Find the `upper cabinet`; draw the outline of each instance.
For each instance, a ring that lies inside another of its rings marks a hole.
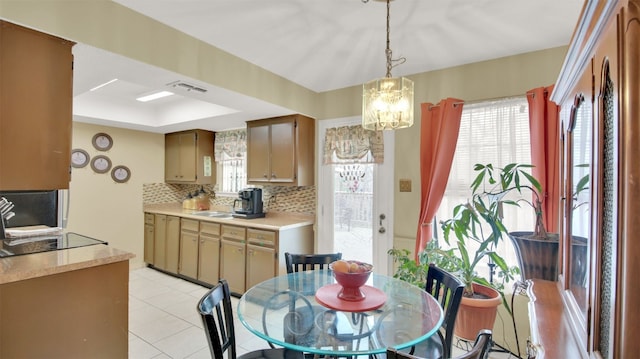
[[[165,182],[174,183],[209,184],[215,183],[215,166],[213,158],[214,133],[210,131],[200,130],[185,131],[165,134]]]
[[[314,185],[315,120],[302,115],[291,115],[247,122],[247,183],[261,185],[283,185],[306,186]]]
[[[73,62],[72,47],[75,43],[6,22],[0,20],[0,190],[45,190],[69,188],[70,176],[70,159],[71,155]]]

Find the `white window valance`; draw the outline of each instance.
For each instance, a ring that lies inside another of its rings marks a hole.
[[[214,146],[215,160],[218,161],[233,159],[244,159],[246,156],[246,129],[240,129],[236,130],[217,132],[215,134]]]
[[[382,131],[374,131],[366,130],[360,125],[356,125],[326,129],[323,158],[323,164],[330,164],[356,162],[363,163],[383,163],[384,159],[384,150],[383,135]]]

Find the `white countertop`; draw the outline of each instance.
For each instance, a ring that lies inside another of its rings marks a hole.
[[[264,218],[249,219],[233,218],[217,218],[191,214],[200,211],[191,209],[183,209],[181,203],[166,203],[164,204],[152,204],[144,206],[144,211],[149,213],[162,214],[182,217],[202,221],[214,222],[224,224],[245,226],[259,229],[276,230],[283,230],[302,226],[313,225],[315,221],[314,216],[303,214],[283,212],[268,212]],[[225,211],[229,209],[218,209],[213,206],[210,210],[214,211],[218,210]]]
[[[2,258],[0,260],[0,284],[13,282],[87,268],[128,260],[136,256],[134,254],[101,244],[96,245],[45,252]]]

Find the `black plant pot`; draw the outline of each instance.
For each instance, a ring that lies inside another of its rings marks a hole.
[[[558,253],[559,243],[557,234],[548,234],[549,239],[537,239],[531,238],[533,232],[511,232],[509,234],[516,252],[521,272],[522,280],[533,279],[535,278],[553,281],[557,281],[558,277],[558,268],[559,264],[558,257]]]
[[[537,239],[531,238],[534,232],[511,232],[509,234],[515,249],[521,271],[522,280],[533,279],[535,278],[553,281],[557,281],[559,264],[558,257],[558,251],[559,245],[558,234],[548,234],[548,239]],[[585,286],[587,272],[586,261],[588,254],[587,238],[574,236],[572,241],[571,254],[572,258],[571,281],[572,285]]]

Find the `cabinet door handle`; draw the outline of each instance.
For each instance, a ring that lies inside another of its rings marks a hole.
[[[276,174],[274,173],[272,173],[271,177],[273,178],[277,178]]]
[[[263,175],[264,178],[268,178],[267,174],[266,173],[264,174]]]

